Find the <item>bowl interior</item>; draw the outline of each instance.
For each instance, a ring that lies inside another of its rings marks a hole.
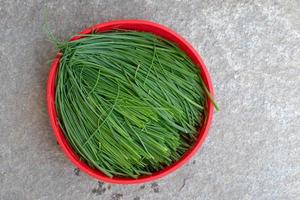
[[[136,179],[115,177],[111,178],[102,173],[101,171],[91,168],[76,155],[68,143],[58,123],[55,105],[55,78],[61,55],[62,54],[58,53],[52,63],[47,84],[47,103],[49,116],[51,124],[58,142],[69,159],[80,169],[96,179],[106,182],[120,184],[127,184],[142,183],[155,180],[164,176],[179,168],[191,158],[201,146],[208,132],[211,123],[213,112],[213,106],[211,102],[207,100],[207,114],[206,119],[198,131],[198,137],[194,145],[183,155],[181,159],[175,162],[171,165],[163,169],[148,176],[142,176]],[[89,34],[93,32],[102,32],[117,29],[133,30],[138,31],[149,32],[162,37],[175,43],[185,52],[200,69],[200,74],[210,93],[213,95],[213,89],[209,74],[201,58],[189,43],[176,33],[173,31],[161,25],[152,22],[140,20],[122,20],[118,21],[112,21],[98,24],[84,30],[79,34]],[[75,36],[70,40],[76,40],[82,37],[80,36]]]

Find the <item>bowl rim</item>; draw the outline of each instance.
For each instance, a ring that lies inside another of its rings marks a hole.
[[[136,179],[132,178],[126,178],[116,177],[110,178],[97,169],[92,169],[76,155],[68,143],[61,129],[57,118],[57,114],[55,106],[55,86],[56,74],[60,59],[62,54],[59,51],[52,62],[48,78],[46,95],[47,93],[47,107],[51,125],[53,129],[56,138],[63,151],[72,163],[82,171],[86,173],[92,177],[104,182],[118,184],[134,184],[143,183],[156,180],[169,174],[179,168],[189,160],[199,150],[207,135],[212,120],[214,107],[211,101],[208,101],[207,106],[207,116],[202,126],[198,131],[198,137],[193,146],[188,150],[184,154],[179,160],[159,171],[146,176],[141,176]],[[78,34],[89,34],[95,31],[100,32],[116,29],[122,29],[140,31],[149,32],[160,36],[177,44],[192,60],[200,69],[200,75],[212,96],[214,95],[213,88],[209,73],[205,65],[200,56],[192,46],[187,41],[174,31],[162,25],[150,21],[140,20],[115,20],[97,24],[83,30]],[[78,36],[71,37],[70,41],[79,39],[83,36]]]

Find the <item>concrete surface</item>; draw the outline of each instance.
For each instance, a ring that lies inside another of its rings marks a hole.
[[[92,199],[123,200],[158,200],[247,199],[300,199],[300,19],[300,0],[263,0],[259,1],[225,0],[175,0],[171,1],[151,0],[122,1],[118,0],[97,1],[51,0],[0,0],[0,173],[0,200],[72,200],[76,199],[85,200]],[[43,17],[46,10],[49,14],[49,26],[57,37],[64,39],[92,24],[114,19],[138,18],[152,20],[170,27],[185,37],[201,54],[211,74],[215,88],[216,98],[222,110],[215,115],[210,133],[201,150],[190,162],[181,169],[157,182],[143,185],[121,186],[100,183],[77,171],[60,150],[55,139],[47,117],[45,98],[45,86],[50,62],[55,54],[52,44],[48,42],[46,34],[42,31]]]

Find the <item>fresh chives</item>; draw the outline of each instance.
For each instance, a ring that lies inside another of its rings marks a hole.
[[[211,98],[199,74],[199,70],[187,56],[173,43],[149,33],[129,31],[116,31],[96,34],[89,34],[80,39],[73,41],[56,43],[62,54],[56,79],[56,107],[60,125],[69,143],[78,156],[92,167],[97,169],[111,177],[116,176],[137,178],[142,175],[148,175],[169,165],[180,158],[187,149],[192,145],[197,135],[197,130],[205,116],[205,106],[207,97]]]

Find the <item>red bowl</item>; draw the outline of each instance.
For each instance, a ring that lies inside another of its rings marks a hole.
[[[118,184],[132,184],[143,183],[156,180],[174,171],[179,168],[191,158],[197,151],[199,149],[208,133],[208,130],[211,124],[214,106],[208,99],[207,108],[207,114],[206,119],[199,131],[198,137],[194,145],[183,155],[181,159],[175,162],[171,165],[159,171],[147,176],[142,176],[136,179],[115,177],[111,178],[107,176],[97,169],[93,169],[84,162],[79,159],[79,158],[68,143],[65,136],[60,127],[58,122],[56,109],[55,106],[55,84],[56,74],[59,64],[61,53],[58,53],[52,63],[47,84],[47,105],[50,121],[55,134],[56,138],[62,149],[67,156],[80,170],[101,181]],[[200,74],[210,93],[213,95],[213,88],[209,74],[203,61],[195,50],[188,42],[175,32],[161,25],[149,21],[139,20],[120,20],[116,21],[111,21],[95,25],[80,32],[80,34],[89,34],[95,31],[100,32],[116,29],[122,29],[138,31],[149,32],[162,37],[177,44],[191,59],[200,69]],[[76,40],[80,38],[79,36],[75,36],[70,40]]]

